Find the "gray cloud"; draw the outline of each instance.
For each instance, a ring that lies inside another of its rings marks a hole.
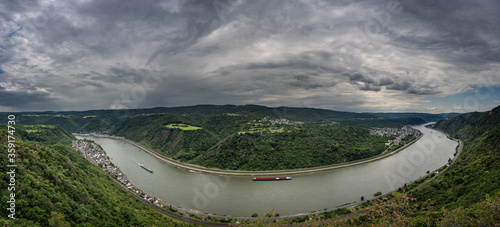
[[[385,0],[365,1],[278,1],[166,0],[139,1],[97,0],[74,2],[60,1],[21,1],[7,0],[0,3],[0,69],[6,73],[0,73],[0,108],[23,110],[92,109],[111,108],[117,99],[132,107],[170,106],[205,103],[234,104],[297,105],[355,111],[382,111],[386,108],[405,111],[407,107],[379,103],[402,100],[417,108],[422,100],[442,96],[450,96],[482,86],[500,87],[498,75],[500,58],[500,3],[493,1],[474,2],[463,0],[456,1],[452,4],[446,1],[398,1],[400,8],[391,8],[392,1]],[[130,97],[139,91],[144,97],[134,100]],[[144,82],[152,86],[146,90]]]
[[[406,81],[399,81],[401,82],[396,82],[389,86],[387,86],[385,87],[389,90],[396,90],[403,91],[407,90],[412,87],[410,82]]]
[[[377,84],[378,86],[382,86],[391,85],[395,82],[393,80],[387,77],[383,77],[385,78],[381,78],[379,82]]]
[[[359,83],[357,82],[362,82],[366,84],[370,84],[374,83],[374,80],[371,78],[360,73],[355,73],[349,74],[351,73],[346,73],[343,75],[347,77],[349,82],[355,84]]]
[[[381,87],[377,86],[373,86],[367,83],[366,82],[364,86],[360,86],[359,89],[363,91],[373,91],[377,92],[381,90]]]

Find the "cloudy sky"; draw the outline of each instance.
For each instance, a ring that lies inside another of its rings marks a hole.
[[[310,107],[359,112],[405,112],[412,111],[433,113],[481,111],[500,106],[500,1],[381,0],[291,1],[274,0],[252,1],[201,0],[197,1],[179,0],[156,1],[88,0],[69,1],[57,0],[1,0],[0,5],[0,111],[26,111],[143,108],[159,106],[182,106],[200,104],[257,104],[269,106]]]

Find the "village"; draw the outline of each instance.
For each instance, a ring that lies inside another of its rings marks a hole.
[[[168,204],[161,200],[148,195],[141,190],[132,183],[130,181],[110,160],[103,149],[98,145],[90,141],[86,140],[72,140],[72,146],[75,150],[80,152],[83,156],[94,164],[102,168],[105,172],[111,176],[113,176],[120,182],[128,189],[134,192],[139,195],[143,198],[151,202],[160,207],[164,206]]]
[[[284,118],[274,119],[269,119],[266,117],[265,117],[262,119],[257,121],[257,122],[262,123],[268,122],[271,125],[279,124],[290,125],[301,125],[305,123],[301,121],[292,121]],[[255,123],[255,120],[254,121]]]
[[[375,128],[370,130],[370,134],[372,135],[387,136],[396,136],[396,138],[385,143],[386,146],[390,146],[392,144],[398,144],[407,136],[412,136],[415,138],[421,136],[421,132],[409,126],[405,126],[400,129],[394,128]]]

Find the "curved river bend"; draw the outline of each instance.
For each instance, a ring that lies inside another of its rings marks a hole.
[[[327,208],[333,208],[350,202],[359,201],[361,196],[371,200],[373,194],[379,191],[385,193],[395,190],[407,183],[418,179],[429,171],[435,170],[446,164],[449,158],[453,158],[458,142],[448,139],[446,134],[420,126],[412,126],[424,134],[422,138],[412,145],[398,153],[389,157],[369,163],[352,167],[325,172],[306,175],[296,176],[290,181],[254,182],[251,177],[240,177],[218,176],[199,173],[194,173],[168,165],[149,155],[135,146],[123,141],[110,138],[76,136],[80,139],[87,138],[93,140],[102,147],[115,165],[137,186],[148,194],[162,199],[168,203],[186,208],[199,210],[214,214],[226,214],[236,216],[250,216],[254,213],[263,214],[269,209],[273,209],[282,216],[321,210]],[[137,163],[141,163],[155,171],[153,175],[142,168]]]

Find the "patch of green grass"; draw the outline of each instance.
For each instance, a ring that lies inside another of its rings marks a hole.
[[[169,124],[164,126],[167,128],[175,128],[183,130],[197,130],[202,129],[201,127],[193,126],[185,124],[180,124],[177,123],[173,124]]]
[[[22,128],[25,129],[26,132],[31,133],[37,133],[42,132],[48,129],[53,129],[56,127],[53,125],[23,125]]]

